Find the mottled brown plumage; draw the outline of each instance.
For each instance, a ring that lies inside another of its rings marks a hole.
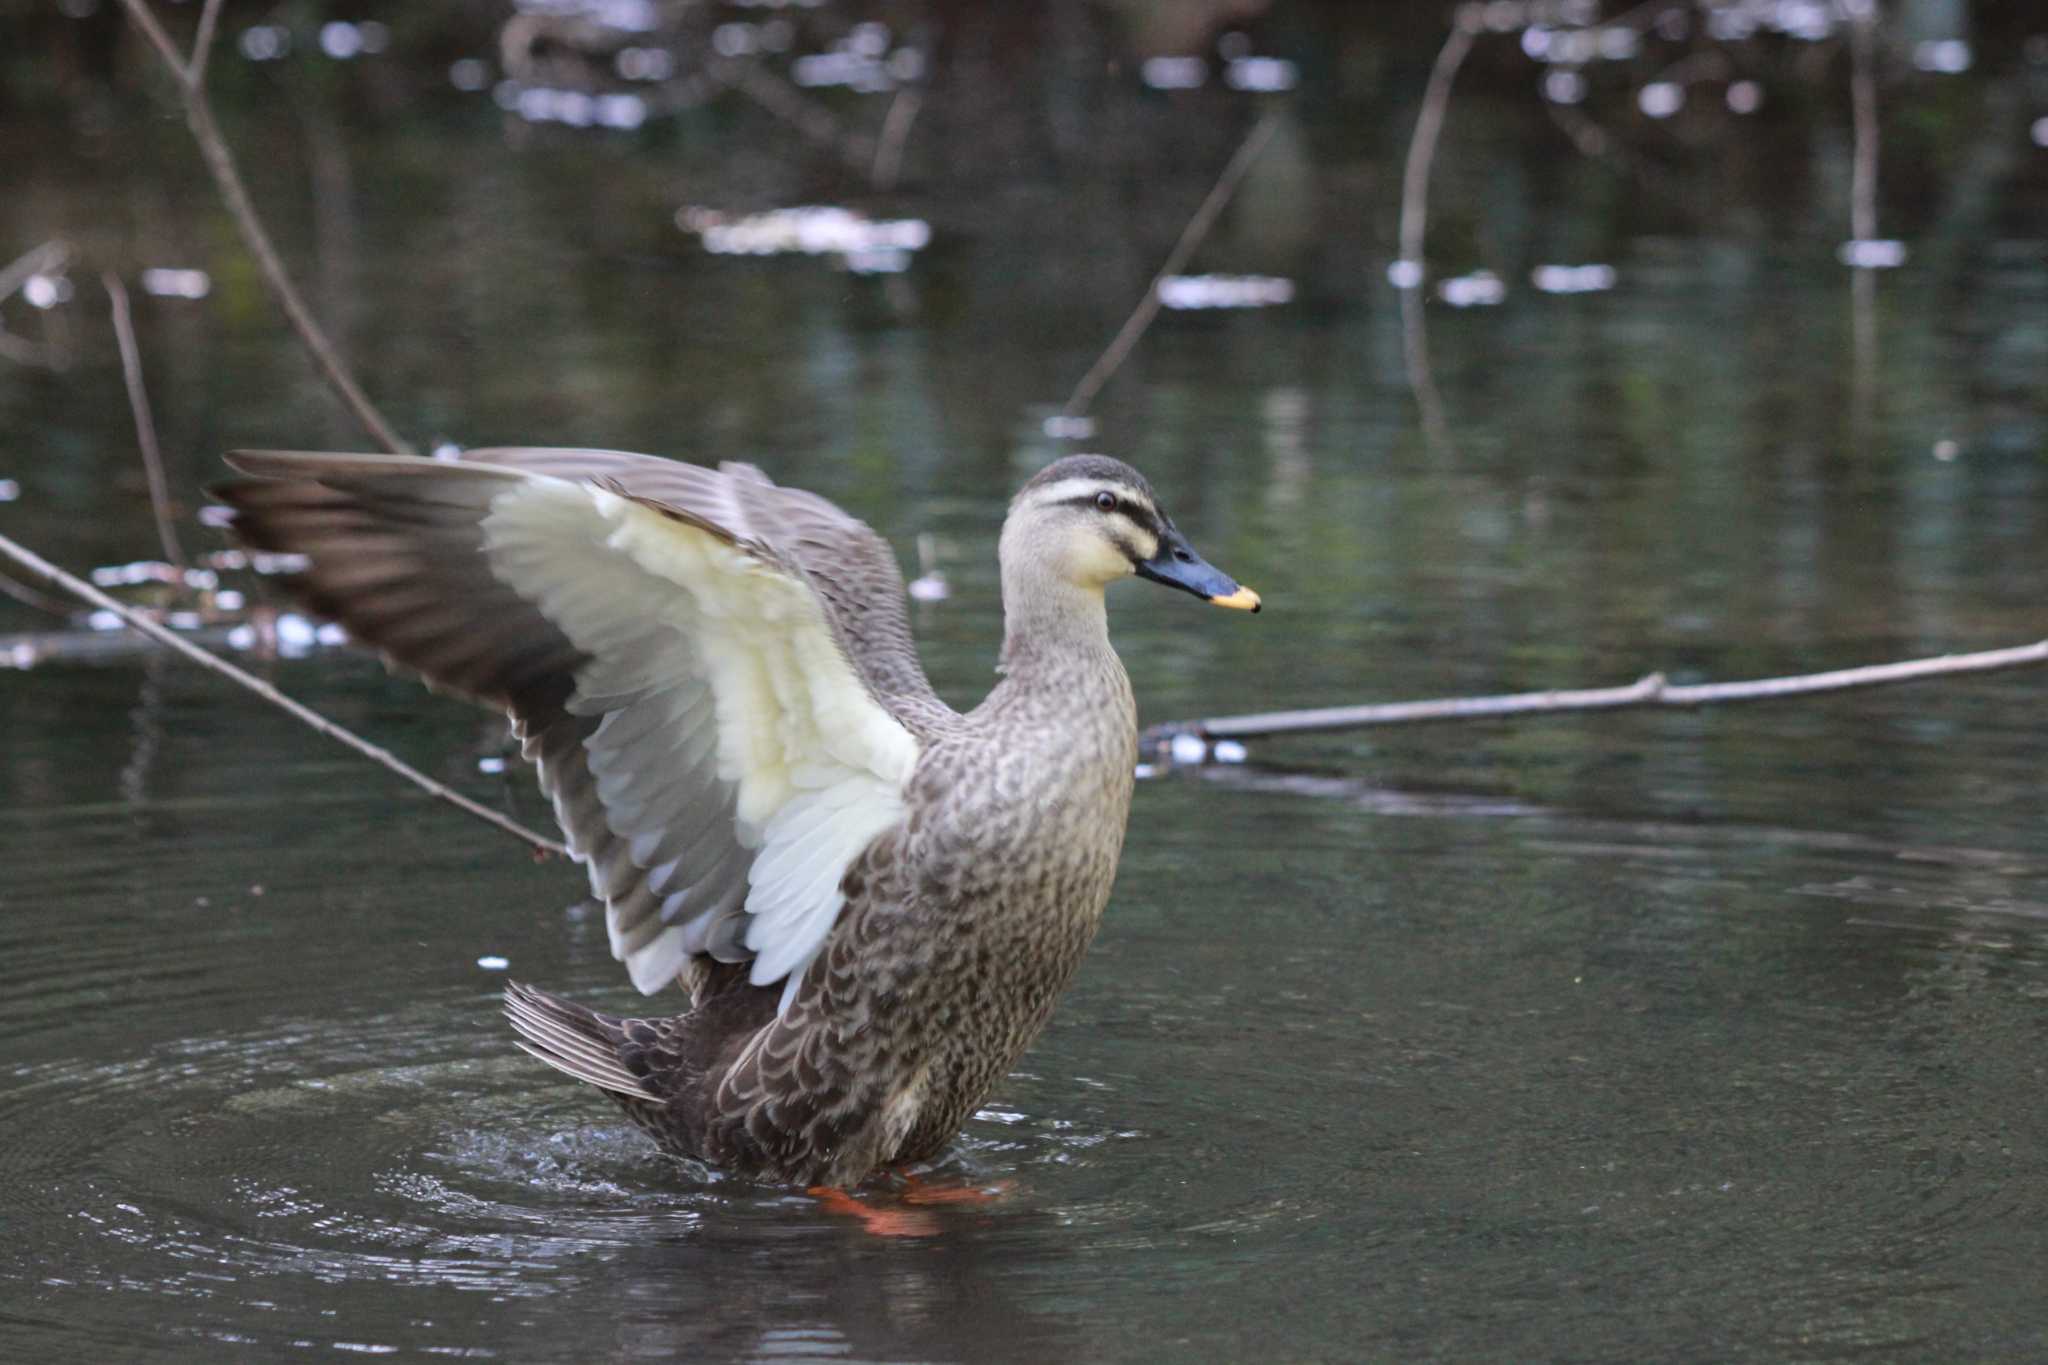
[[[1039,1032],[1093,937],[1114,880],[1136,763],[1134,698],[1106,632],[1102,587],[1133,571],[1233,607],[1258,600],[1193,554],[1135,470],[1102,456],[1072,456],[1045,469],[1018,494],[1003,530],[1004,677],[981,705],[960,715],[935,696],[915,656],[898,565],[880,538],[828,502],[735,464],[714,471],[619,451],[475,450],[459,461],[242,451],[229,459],[253,478],[220,488],[242,537],[257,547],[309,556],[295,587],[306,602],[432,685],[506,709],[606,912],[614,950],[646,993],[680,981],[691,1007],[671,1018],[617,1019],[520,984],[507,991],[507,1013],[525,1050],[610,1094],[665,1150],[740,1172],[816,1184],[852,1184],[883,1164],[927,1159],[948,1141]]]

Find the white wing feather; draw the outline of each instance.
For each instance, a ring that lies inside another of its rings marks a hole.
[[[804,582],[766,559],[595,485],[532,474],[495,498],[481,526],[492,570],[592,658],[578,673],[569,711],[603,718],[584,746],[608,824],[665,899],[662,921],[627,932],[608,914],[613,950],[644,994],[671,983],[690,953],[708,951],[730,959],[746,955],[717,936],[738,890],[685,923],[666,922],[685,891],[732,869],[729,862],[707,867],[692,851],[733,841],[754,852],[744,885],[744,949],[754,955],[749,979],[762,986],[786,978],[784,1009],[843,908],[840,884],[853,858],[902,815],[904,786],[919,754],[913,736],[869,695],[840,650],[818,600]],[[706,784],[731,791],[729,809],[703,808]],[[714,764],[718,785],[701,781]]]

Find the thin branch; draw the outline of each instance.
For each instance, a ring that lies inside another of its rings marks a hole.
[[[203,53],[195,52],[194,66],[188,67],[143,0],[121,0],[126,10],[176,77],[188,124],[224,201],[273,296],[328,383],[367,432],[388,452],[406,454],[414,453],[367,398],[301,298],[244,188],[239,172],[195,76],[204,74]]]
[[[892,102],[879,137],[870,175],[871,183],[877,191],[888,192],[895,187],[900,171],[903,149],[911,127],[921,107],[921,97],[915,89],[906,88],[899,91]]]
[[[185,69],[185,82],[194,90],[203,89],[207,66],[215,36],[222,0],[207,0],[198,24],[192,52]]]
[[[7,574],[0,574],[0,596],[5,596],[24,606],[63,618],[68,618],[71,614],[69,606],[64,600],[42,592],[19,581]],[[9,637],[0,637],[0,661],[8,657]]]
[[[181,87],[189,94],[191,83],[191,74],[183,55],[143,0],[121,0],[131,18],[176,77]]]
[[[1461,11],[1432,68],[1404,166],[1399,233],[1399,250],[1404,276],[1400,282],[1405,370],[1430,442],[1440,446],[1448,444],[1448,426],[1440,393],[1435,386],[1428,355],[1424,300],[1428,184],[1453,82],[1473,43],[1474,33]]]
[[[1880,148],[1875,67],[1876,0],[1841,0],[1850,28],[1851,86],[1854,131],[1850,235],[1859,244],[1872,242],[1878,234],[1877,193]],[[1850,405],[1852,441],[1859,451],[1869,444],[1870,420],[1877,390],[1876,272],[1869,268],[1854,268],[1851,281],[1852,367]]]
[[[1876,203],[1879,156],[1879,132],[1874,63],[1874,43],[1876,19],[1874,0],[1844,0],[1850,18],[1851,80],[1854,127],[1854,153],[1851,194],[1851,235],[1860,242],[1874,240],[1878,231]]]
[[[826,107],[755,62],[742,59],[713,59],[704,65],[705,74],[720,85],[737,91],[815,142],[833,147],[849,167],[864,174],[872,174],[877,156],[874,140],[863,133],[846,131],[837,117]]]
[[[1161,286],[1164,280],[1181,272],[1214,225],[1246,173],[1279,126],[1280,110],[1268,111],[1248,133],[1149,284],[1144,295],[1111,342],[1076,387],[1062,411],[1067,418],[1080,416],[1135,346],[1161,307]]]
[[[2,535],[0,553],[99,608],[116,614],[130,627],[244,687],[324,735],[369,758],[436,797],[520,839],[535,850],[569,857],[567,848],[528,829],[448,787],[284,694],[263,680],[202,649]]]
[[[181,584],[188,564],[176,532],[161,452],[144,382],[140,356],[132,323],[128,293],[118,276],[110,271],[102,273],[102,283],[107,293],[122,364],[123,376],[147,477],[151,503],[161,543],[167,560],[179,571]]]
[[[69,246],[60,239],[53,239],[31,249],[0,270],[0,301],[7,299],[24,287],[32,277],[60,269],[69,258]]]
[[[1399,254],[1418,273],[1413,287],[1420,289],[1426,231],[1428,182],[1452,87],[1459,69],[1473,45],[1474,33],[1463,25],[1462,16],[1449,35],[1432,68],[1411,140],[1404,169],[1399,231]]]
[[[1144,741],[1153,747],[1183,733],[1209,738],[1246,738],[1426,722],[1657,706],[1685,708],[1731,702],[1760,700],[1905,682],[1955,674],[2048,664],[2048,640],[2018,647],[1917,659],[1824,672],[1745,681],[1672,686],[1661,673],[1650,674],[1628,686],[1445,699],[1229,716],[1165,724],[1147,730]]]

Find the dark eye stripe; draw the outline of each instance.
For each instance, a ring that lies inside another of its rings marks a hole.
[[[1134,523],[1156,537],[1164,534],[1163,522],[1153,510],[1119,495],[1114,511],[1122,513]],[[1067,505],[1098,511],[1094,501],[1102,489],[1065,500]]]

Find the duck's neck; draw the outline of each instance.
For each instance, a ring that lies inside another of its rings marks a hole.
[[[1006,556],[1002,578],[1006,636],[997,668],[1011,679],[1057,678],[1063,674],[1088,674],[1117,661],[1108,636],[1105,604],[1101,589],[1079,586],[1029,561],[1018,563]]]

